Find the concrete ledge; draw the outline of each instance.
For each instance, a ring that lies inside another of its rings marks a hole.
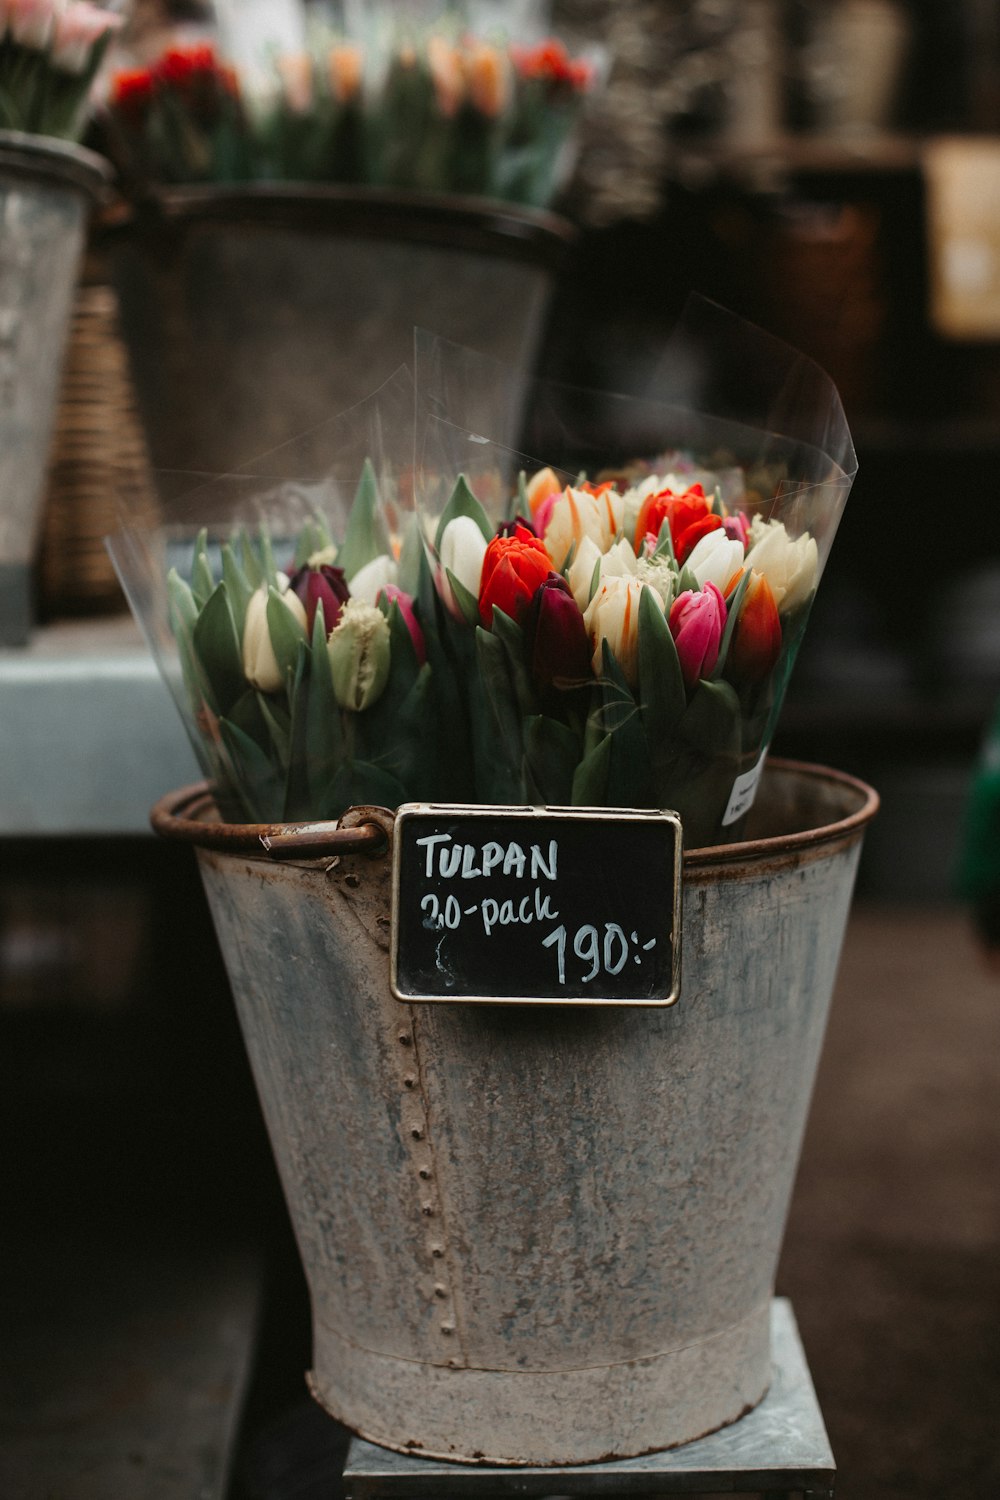
[[[149,834],[148,813],[154,801],[172,788],[200,778],[201,773],[174,703],[132,618],[119,616],[103,620],[60,623],[35,631],[24,647],[0,650],[0,836]]]

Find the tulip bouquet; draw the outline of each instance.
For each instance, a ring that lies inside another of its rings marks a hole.
[[[482,195],[540,207],[547,205],[566,174],[571,158],[571,139],[585,100],[598,78],[597,63],[571,58],[562,44],[552,39],[530,49],[499,45],[468,36],[456,41],[433,31],[417,45],[400,39],[385,58],[369,57],[361,45],[341,38],[318,53],[279,56],[274,60],[275,88],[266,98],[254,94],[209,44],[171,48],[150,67],[113,76],[102,121],[108,152],[119,164],[126,180],[135,185],[253,181],[332,182],[424,191]]]
[[[487,438],[488,414],[458,409],[477,381],[491,402],[504,385],[495,363],[431,338],[428,353],[417,340],[416,429],[409,455],[368,452],[349,506],[336,499],[344,484],[285,482],[269,489],[249,479],[251,506],[223,506],[222,520],[156,557],[129,536],[112,549],[127,595],[164,661],[163,640],[175,644],[177,699],[223,815],[235,822],[336,819],[352,804],[438,801],[517,805],[670,807],[680,813],[689,845],[733,837],[751,803],[849,484],[852,449],[829,383],[795,361],[781,390],[821,419],[823,447],[670,406],[646,408],[658,431],[704,439],[647,459],[580,471],[529,461],[503,441],[517,426],[513,399]],[[374,443],[399,426],[381,418],[365,428]]]
[[[121,23],[121,17],[87,0],[0,0],[0,125],[8,129],[59,138],[78,139],[86,123],[90,90],[108,45]]]

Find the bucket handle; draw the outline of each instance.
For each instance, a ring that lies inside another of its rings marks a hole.
[[[380,854],[391,844],[395,822],[395,812],[373,804],[350,807],[339,820],[306,823],[232,824],[220,823],[209,783],[201,782],[174,792],[159,800],[151,810],[150,820],[155,832],[164,838],[231,853],[264,854],[275,860],[319,860],[347,853]]]

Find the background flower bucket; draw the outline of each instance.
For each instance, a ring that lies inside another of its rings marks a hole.
[[[103,158],[70,142],[9,130],[0,130],[0,645],[23,644],[32,626],[31,576],[40,530],[47,467],[60,387],[60,377],[90,211],[111,177],[110,166]]]
[[[453,1460],[562,1465],[629,1456],[684,1443],[736,1420],[764,1397],[771,1371],[767,1312],[863,835],[878,798],[866,785],[826,768],[770,761],[743,842],[686,852],[683,864],[683,972],[678,1003],[666,1009],[401,1004],[389,990],[391,812],[356,808],[332,828],[298,830],[313,842],[277,863],[260,843],[288,828],[220,824],[205,785],[168,795],[152,812],[160,835],[194,842],[309,1284],[313,1311],[312,1393],[327,1410],[370,1441]]]
[[[310,456],[304,433],[369,396],[399,365],[412,361],[415,323],[531,372],[557,273],[575,236],[571,225],[553,214],[507,204],[387,189],[274,184],[166,190],[136,213],[114,242],[114,267],[126,337],[153,466],[220,474],[295,438],[300,461],[308,465]]]

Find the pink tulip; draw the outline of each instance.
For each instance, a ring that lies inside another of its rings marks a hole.
[[[52,39],[52,59],[55,66],[71,74],[82,74],[88,65],[93,47],[104,38],[107,33],[117,30],[122,25],[122,18],[83,0],[77,0],[56,16]]]
[[[423,631],[414,611],[412,597],[394,584],[386,584],[380,591],[379,597],[384,596],[391,603],[396,603],[410,634],[418,662],[422,666],[426,661],[426,648]]]
[[[7,25],[13,40],[23,46],[42,51],[49,43],[56,14],[55,0],[8,0],[7,11]]]
[[[727,610],[724,596],[713,583],[707,582],[700,591],[686,590],[677,597],[670,610],[668,621],[675,643],[684,681],[687,687],[692,688],[699,679],[711,673],[717,661],[720,644],[726,621]]]

